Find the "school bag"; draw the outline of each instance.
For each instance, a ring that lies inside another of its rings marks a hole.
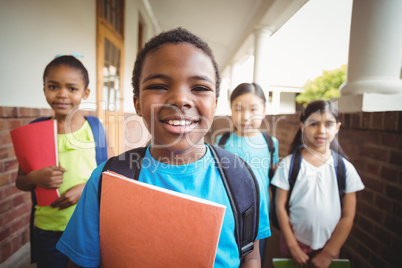
[[[94,137],[95,143],[96,161],[98,166],[102,163],[107,160],[107,148],[106,137],[104,129],[101,123],[97,117],[85,116],[85,117],[89,124],[91,128]],[[32,189],[31,194],[32,204],[30,222],[30,230],[31,252],[31,263],[36,263],[34,251],[35,246],[34,237],[34,213],[35,215],[37,201],[36,200],[35,191]],[[42,117],[37,119],[36,119],[29,123],[34,123],[49,120],[53,117]]]
[[[268,150],[270,155],[270,167],[268,173],[268,177],[270,181],[272,179],[274,174],[273,163],[273,156],[275,149],[274,143],[271,136],[267,133],[263,132],[261,132],[268,146]],[[222,136],[218,143],[218,146],[224,149],[226,143],[232,132],[225,132]]]
[[[289,169],[289,174],[288,178],[289,182],[289,188],[288,195],[285,207],[289,214],[289,200],[299,172],[302,159],[301,154],[302,146],[298,146],[293,152]],[[341,206],[342,208],[342,199],[345,195],[346,179],[346,170],[343,158],[340,154],[337,153],[332,150],[334,161],[334,165],[335,171],[337,178],[338,189]],[[271,184],[272,198],[270,205],[270,212],[269,210],[271,224],[279,230],[280,228],[276,212],[276,186]]]
[[[260,196],[258,183],[251,169],[246,162],[229,152],[213,145],[208,145],[215,161],[216,167],[219,171],[231,205],[235,221],[235,236],[239,252],[240,259],[254,250],[254,242],[258,233],[259,221]],[[112,171],[138,181],[142,161],[146,151],[147,147],[141,147],[130,150],[109,159],[106,163],[103,171]],[[102,176],[99,181],[98,198],[99,204],[101,201],[101,196]]]

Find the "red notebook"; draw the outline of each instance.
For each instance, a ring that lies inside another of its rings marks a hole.
[[[127,178],[112,172],[104,172],[102,176],[102,189],[100,205],[100,239],[101,261],[101,267],[213,267],[226,207],[220,204],[176,192]]]
[[[57,133],[57,120],[47,120],[26,125],[15,129],[10,132],[15,151],[16,157],[22,170],[27,174],[32,171],[53,165],[58,166]],[[35,191],[38,206],[48,206],[60,196],[58,189],[46,189],[36,186]]]

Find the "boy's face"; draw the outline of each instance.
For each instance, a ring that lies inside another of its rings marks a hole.
[[[174,152],[184,152],[203,143],[205,135],[212,123],[217,104],[215,84],[216,80],[214,67],[209,57],[196,47],[188,43],[173,44],[169,43],[163,45],[155,51],[151,52],[145,57],[139,81],[139,96],[134,96],[134,104],[138,115],[142,117],[153,138],[153,146],[167,148]]]

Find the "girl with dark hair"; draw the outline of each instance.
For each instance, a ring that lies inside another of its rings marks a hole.
[[[268,190],[270,182],[269,173],[270,169],[272,174],[276,164],[278,163],[278,140],[274,137],[262,133],[259,129],[265,116],[266,106],[265,107],[266,99],[263,90],[257,83],[241,83],[233,91],[230,98],[232,115],[232,120],[234,131],[217,137],[217,144],[229,151],[237,155],[247,162],[256,176],[259,183],[261,195],[267,205],[263,210],[268,211],[269,205],[269,197]],[[260,249],[261,261],[263,262],[264,258],[266,239],[260,241]],[[269,226],[269,222],[260,223]],[[271,148],[268,147],[271,142]],[[273,150],[271,154],[269,149]]]
[[[90,94],[88,73],[83,64],[73,56],[61,56],[54,59],[46,66],[43,76],[43,90],[46,100],[55,113],[52,117],[38,119],[33,122],[56,119],[58,128],[57,134],[58,166],[50,166],[25,174],[20,167],[15,184],[18,189],[32,192],[33,208],[31,218],[31,262],[36,262],[38,267],[67,267],[68,258],[56,249],[56,243],[63,233],[80,197],[86,182],[92,171],[98,165],[97,161],[102,162],[107,160],[106,142],[96,143],[96,138],[100,136],[100,131],[104,131],[97,117],[86,117],[77,110],[81,102],[86,99]],[[38,186],[47,189],[58,189],[61,196],[49,206],[37,206],[34,188]],[[98,126],[93,130],[90,121]],[[103,153],[97,156],[97,152]],[[68,117],[69,113],[74,115]]]
[[[343,153],[337,141],[337,137],[341,124],[339,120],[337,109],[333,103],[326,101],[316,101],[309,104],[302,113],[300,119],[300,129],[293,143],[292,150],[301,150],[300,167],[292,189],[290,185],[289,179],[292,162],[292,155],[285,157],[278,167],[272,182],[277,187],[276,198],[276,211],[281,231],[280,250],[283,257],[292,258],[297,265],[305,265],[309,264],[314,267],[328,267],[333,259],[338,257],[340,249],[346,240],[352,228],[356,207],[356,192],[362,190],[364,186],[356,170],[349,161],[343,158],[344,168],[345,187],[340,199],[340,194],[338,186],[336,166],[334,159],[341,159],[335,155]]]

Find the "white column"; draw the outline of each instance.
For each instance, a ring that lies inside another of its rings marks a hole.
[[[354,0],[353,3],[350,38],[347,80],[340,88],[341,94],[339,101],[339,108],[344,112],[373,111],[402,110],[402,83],[400,79],[402,52],[402,0]]]
[[[267,27],[257,27],[254,33],[254,66],[253,81],[258,84],[262,87],[267,97],[269,96],[268,92],[269,88],[269,84],[267,71],[266,67],[269,61],[267,52],[269,48],[269,39],[272,34],[272,30]],[[273,111],[273,107],[279,107],[279,103],[273,104],[267,102],[267,113],[271,114],[276,112]]]

